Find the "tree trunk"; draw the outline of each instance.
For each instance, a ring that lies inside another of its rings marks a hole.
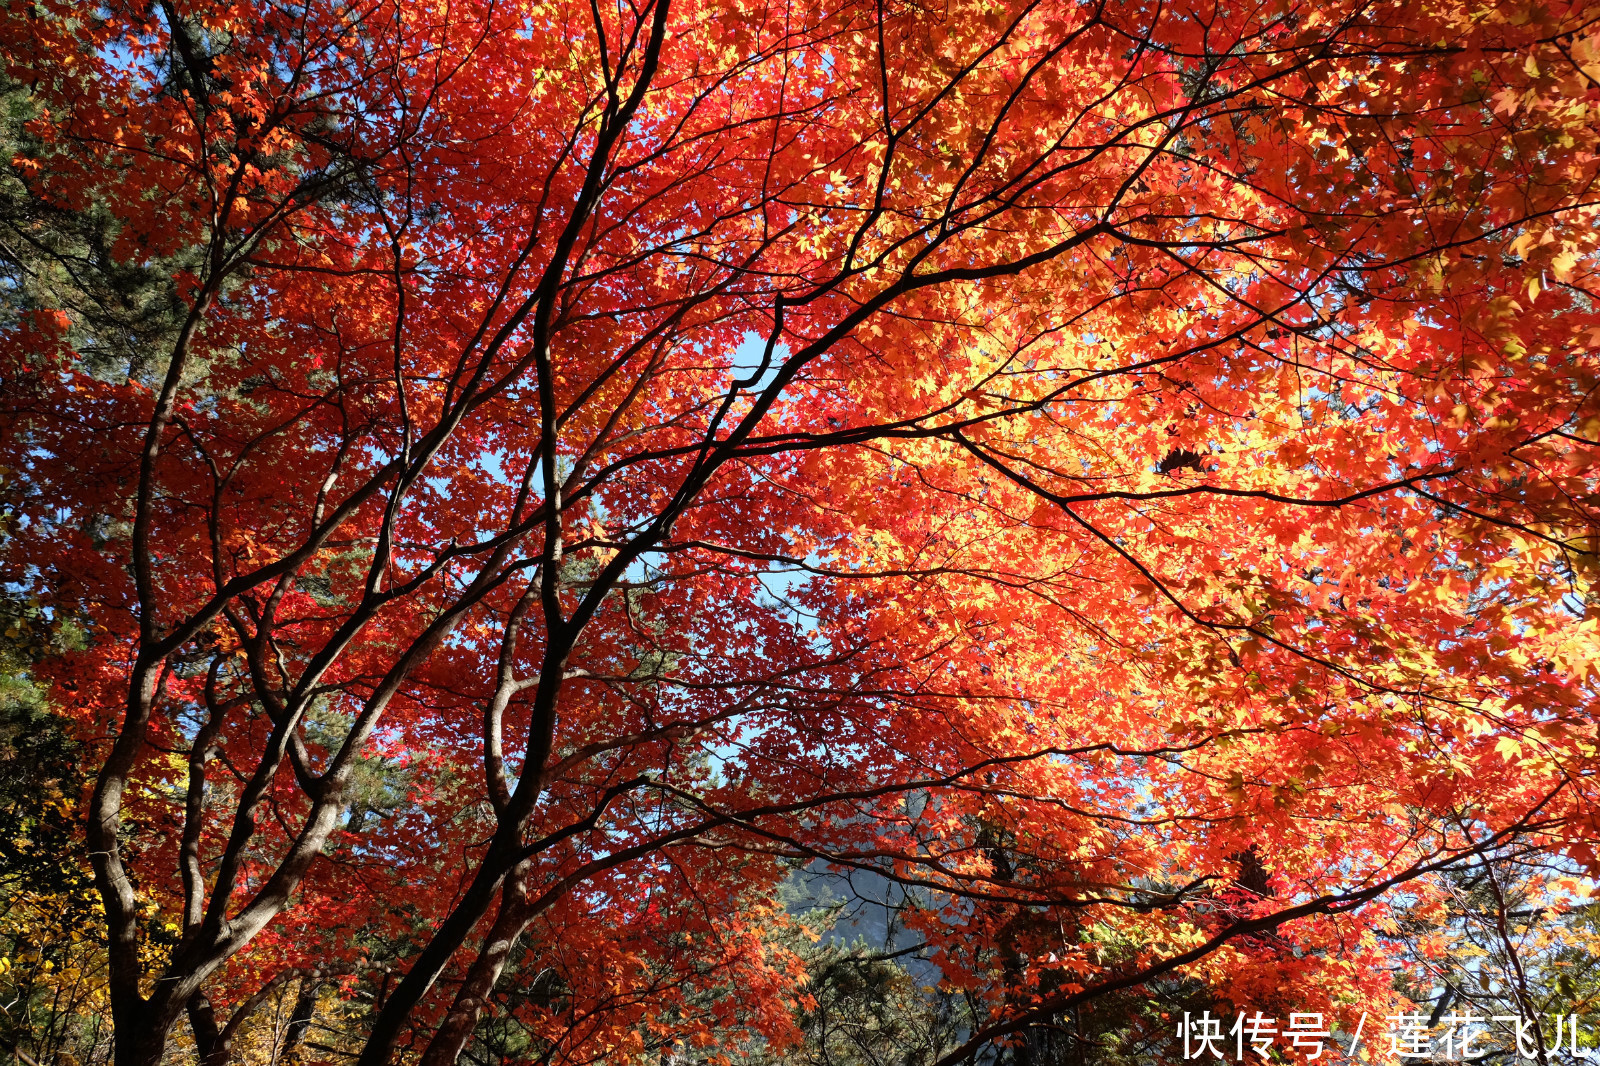
[[[528,922],[526,882],[527,869],[525,863],[512,872],[502,892],[500,908],[483,946],[465,978],[451,1007],[425,1051],[420,1066],[453,1066],[470,1039],[516,942]]]
[[[293,1062],[308,1030],[314,1014],[319,984],[308,976],[302,979],[287,1030],[281,1054],[282,1062]]]

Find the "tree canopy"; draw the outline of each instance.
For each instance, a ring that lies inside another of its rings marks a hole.
[[[949,1066],[1094,1030],[1169,1032],[1186,1003],[1326,1012],[1390,1007],[1411,919],[1580,904],[1596,864],[1597,442],[1600,6],[1551,0],[945,0],[636,0],[10,1],[3,10],[6,169],[0,195],[3,588],[49,646],[28,658],[29,726],[82,772],[49,778],[80,824],[99,902],[117,1066],[153,1065],[188,1040],[199,1062],[225,1064],[260,1005],[297,987],[300,1043],[322,988],[348,1020],[331,1062],[449,1064],[494,1033],[500,1062],[723,1062],[772,1054],[850,1012],[847,989],[903,977],[806,944],[805,917],[778,889],[800,869],[860,872],[906,893],[896,918],[961,1014],[906,1021],[929,1066]],[[1539,872],[1526,890],[1474,878],[1497,862]]]

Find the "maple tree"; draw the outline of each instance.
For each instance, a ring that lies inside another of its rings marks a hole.
[[[1166,981],[1266,1011],[1386,1004],[1389,898],[1444,899],[1451,874],[1511,847],[1549,856],[1569,897],[1595,864],[1596,436],[1595,191],[1600,9],[1580,3],[1363,0],[793,3],[323,0],[81,5],[19,0],[7,4],[4,399],[5,577],[45,617],[84,634],[36,666],[95,779],[80,807],[104,920],[118,1066],[158,1062],[185,1019],[201,1061],[223,1063],[252,1011],[290,986],[370,993],[357,1062],[454,1063],[488,1013],[514,1014],[547,1061],[620,1061],[677,1048],[711,1062],[798,1039],[794,1007],[812,1008],[773,888],[799,863],[869,871],[922,893],[907,921],[975,1016],[943,1066]]]

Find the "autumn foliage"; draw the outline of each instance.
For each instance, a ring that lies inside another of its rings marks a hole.
[[[36,667],[84,755],[83,840],[102,902],[118,1066],[156,1063],[180,1036],[214,1064],[264,998],[313,979],[357,1005],[344,1049],[363,1063],[454,1063],[480,1026],[514,1017],[532,1062],[724,1061],[796,1041],[803,933],[774,893],[796,867],[868,870],[913,890],[924,954],[977,1013],[941,1066],[1015,1045],[1044,1020],[1182,981],[1208,1004],[1325,1012],[1392,1005],[1393,907],[1447,907],[1452,873],[1505,853],[1546,856],[1558,905],[1597,864],[1596,702],[1600,7],[1552,0],[1213,0],[533,3],[519,0],[77,3],[11,0],[0,22],[7,64],[6,317],[0,324],[5,582],[83,638]]]

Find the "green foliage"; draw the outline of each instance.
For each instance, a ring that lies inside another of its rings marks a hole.
[[[806,1042],[786,1059],[814,1066],[926,1066],[957,1045],[963,1028],[970,1025],[971,1014],[961,997],[926,984],[906,966],[904,954],[880,952],[860,941],[849,944],[823,943],[808,953],[806,990],[811,1004],[799,1017]]]
[[[70,209],[51,202],[11,164],[16,157],[49,157],[28,124],[40,117],[40,107],[30,87],[0,77],[0,329],[14,326],[20,316],[39,308],[66,311],[71,322],[66,339],[88,371],[109,381],[126,377],[145,384],[164,371],[159,354],[168,350],[187,311],[173,284],[174,273],[198,264],[199,249],[191,249],[174,258],[140,256],[135,249],[118,247],[123,225],[105,203],[96,199]]]

